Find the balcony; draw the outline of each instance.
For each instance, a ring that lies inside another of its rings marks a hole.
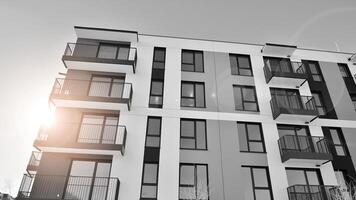
[[[36,172],[38,169],[42,155],[42,153],[41,152],[33,151],[30,158],[29,162],[27,166],[27,172]]]
[[[41,129],[36,140],[35,139],[34,146],[38,149],[44,151],[67,152],[76,153],[80,153],[104,155],[116,155],[119,151],[123,156],[125,152],[127,132],[126,127],[121,125],[108,125],[88,123],[59,123],[52,127],[45,129]]]
[[[271,66],[270,62],[265,62],[264,69],[263,67],[266,80],[266,83],[272,85],[270,86],[274,86],[291,87],[298,88],[302,85],[307,81],[308,76],[305,71],[304,65],[302,63],[298,62],[288,62],[288,65],[290,65],[290,67],[282,69],[276,66]]]
[[[278,139],[278,141],[282,162],[291,163],[301,162],[306,163],[311,163],[316,165],[320,165],[333,159],[331,152],[329,150],[328,141],[323,137],[307,136],[285,135]]]
[[[289,95],[273,95],[270,102],[273,116],[273,118],[279,120],[294,121],[298,121],[304,123],[310,123],[318,117],[318,111],[315,105],[315,99],[311,96]]]
[[[125,73],[130,74],[135,73],[136,68],[137,56],[137,49],[128,46],[123,47],[117,46],[107,46],[104,48],[97,44],[90,44],[68,43],[65,50],[62,60],[67,69],[73,69],[80,70],[97,71],[119,73]]]
[[[289,200],[332,200],[345,199],[343,198],[342,197],[342,193],[338,186],[334,186],[314,185],[294,185],[287,188],[288,193],[289,197]]]
[[[79,80],[80,79],[66,79],[56,78],[50,97],[50,101],[56,106],[61,107],[86,108],[91,109],[122,110],[130,110],[133,90],[131,83],[128,83],[109,81]]]
[[[24,174],[22,182],[18,194],[17,199],[22,200],[64,200],[87,199],[118,200],[120,182],[118,178],[104,177],[69,176],[43,175],[30,175]]]

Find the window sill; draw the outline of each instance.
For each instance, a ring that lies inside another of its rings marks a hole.
[[[198,151],[208,151],[208,149],[194,149],[184,148],[180,148],[180,150],[185,150]]]
[[[242,153],[254,153],[261,154],[265,154],[268,152],[260,152],[246,151],[239,151]]]
[[[199,73],[206,73],[204,71],[202,72],[197,71],[193,71],[181,70],[181,72],[186,72]]]

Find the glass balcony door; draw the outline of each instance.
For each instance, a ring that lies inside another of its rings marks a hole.
[[[109,186],[109,179],[110,175],[111,163],[107,162],[89,161],[73,160],[72,163],[70,173],[67,182],[65,194],[65,199],[88,200],[100,200],[107,199],[107,195]]]
[[[93,76],[90,85],[89,92],[89,96],[105,97],[118,98],[122,98],[122,96],[124,88],[124,81],[125,81],[124,77],[118,77],[98,76]]]
[[[78,142],[87,143],[92,143],[111,144],[115,144],[116,140],[117,131],[119,118],[116,116],[110,116],[90,114],[84,114],[82,118],[82,122],[80,125],[78,140]]]
[[[293,73],[293,69],[290,60],[286,58],[279,58],[269,57],[265,57],[264,60],[265,64],[270,68],[272,72],[278,72]]]
[[[271,88],[271,94],[272,98],[275,98],[277,103],[280,108],[295,109],[303,109],[303,104],[298,90],[288,89]]]
[[[107,44],[102,44],[104,43],[100,44],[98,49],[97,56],[98,58],[113,59],[124,60],[128,60],[129,57],[130,47],[129,45],[125,45]]]
[[[284,138],[282,144],[282,149],[285,150],[289,151],[308,152],[314,152],[315,150],[313,145],[313,142],[310,136],[309,130],[307,127],[303,126],[282,125],[281,125],[278,125],[278,131],[280,138],[284,136],[288,136]]]

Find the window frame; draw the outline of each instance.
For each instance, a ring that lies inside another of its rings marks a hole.
[[[259,107],[257,94],[255,86],[243,85],[233,85],[233,94],[235,106],[235,110],[238,111],[243,111],[256,112],[260,112]],[[253,101],[246,101],[244,100],[243,89],[247,89],[245,88],[252,89],[253,89],[255,98],[257,100]],[[235,93],[235,87],[240,89],[241,92],[240,92],[242,104],[242,109],[238,109],[236,106]],[[256,105],[256,110],[246,110],[245,107],[244,103],[255,103]]]
[[[98,46],[98,48],[96,54],[96,58],[103,59],[121,60],[129,60],[130,55],[130,51],[131,47],[130,44],[111,43],[104,42],[100,42]],[[99,54],[101,46],[115,47],[116,48],[115,57],[116,58],[103,58],[99,57]],[[119,54],[120,48],[128,48],[129,51],[128,52],[126,59],[120,59],[118,58]]]
[[[206,108],[206,102],[205,83],[203,82],[184,81],[181,81],[181,98],[180,105],[181,107],[192,108]],[[196,85],[202,85],[203,89],[204,96],[204,106],[196,106],[197,99],[196,92]],[[183,96],[183,84],[192,84],[193,86],[193,97],[187,97]],[[182,99],[193,99],[194,101],[194,106],[182,106]]]
[[[180,121],[180,149],[183,150],[198,150],[207,151],[208,149],[207,129],[207,124],[206,120],[201,119],[197,119],[181,118]],[[197,147],[197,121],[204,122],[205,128],[205,134],[204,132],[205,138],[205,148],[203,149]],[[182,136],[182,121],[187,121],[194,122],[194,136],[192,137],[186,136]],[[181,140],[183,139],[194,139],[195,148],[182,148],[181,144]]]
[[[210,198],[209,183],[209,175],[208,164],[202,163],[179,163],[179,182],[178,195],[178,199],[181,200],[186,200],[180,198],[180,188],[183,187],[191,187],[195,188],[195,196],[197,196],[197,166],[205,166],[206,170],[206,174],[207,188],[208,197],[207,200],[211,199]],[[181,184],[181,170],[182,166],[193,166],[194,168],[194,185],[185,184]]]
[[[252,77],[254,76],[251,62],[251,58],[250,55],[246,54],[238,54],[230,53],[229,56],[230,67],[231,71],[231,75],[235,75],[244,76]],[[249,62],[249,68],[241,67],[239,66],[238,59],[240,57],[247,57]],[[236,69],[237,73],[235,73],[237,74],[233,73],[233,67],[231,61],[232,56],[235,60],[236,58],[237,67],[236,65],[237,71]],[[240,69],[245,69],[246,71],[246,69],[250,70],[251,74],[252,75],[242,75],[240,71]]]
[[[152,116],[148,116],[147,119],[146,130],[145,145],[145,149],[146,147],[151,148],[160,148],[161,146],[161,139],[162,123],[162,118],[160,117]],[[159,135],[153,135],[149,134],[149,120],[151,119],[159,119],[160,123],[159,130]],[[159,146],[156,147],[152,146],[147,146],[147,138],[149,137],[155,137],[159,139]]]
[[[149,103],[149,107],[154,108],[158,108],[156,107],[162,108],[163,104],[164,88],[164,80],[162,80],[152,79],[151,82],[150,86]],[[152,93],[153,88],[152,85],[153,87],[153,82],[158,82],[162,83],[161,93],[162,93],[161,95],[155,94]],[[162,104],[153,104],[151,101],[151,97],[158,97],[162,99]]]
[[[204,61],[204,51],[194,50],[182,49],[181,54],[181,71],[186,72],[190,72],[203,73],[205,72]],[[202,55],[202,71],[197,71],[196,68],[196,53],[201,53]],[[193,63],[185,63],[183,60],[183,53],[192,53],[193,55]],[[194,69],[192,70],[194,71],[184,70],[183,70],[182,66],[183,64],[188,65],[192,65]]]
[[[323,115],[320,115],[320,114],[318,111],[319,115],[319,116],[323,116],[322,117],[327,115],[327,111],[323,97],[321,92],[311,91],[311,93],[314,99],[316,109],[318,110],[318,108],[322,108],[325,114]],[[316,103],[314,95],[317,95],[321,104],[322,105],[317,105],[317,101]]]
[[[141,182],[140,199],[141,200],[150,200],[157,199],[158,191],[158,186],[159,170],[159,163],[151,162],[144,162],[143,165]],[[144,181],[145,169],[145,165],[148,164],[152,164],[150,165],[155,164],[157,166],[156,171],[156,183],[145,183]],[[142,196],[142,190],[143,186],[155,186],[156,188],[155,192],[155,196],[154,198],[148,197],[149,198],[143,197]]]
[[[352,78],[352,76],[348,66],[346,63],[337,63],[340,73],[343,78]],[[343,76],[343,74],[341,70],[341,68],[343,68],[347,76]]]
[[[350,157],[350,154],[348,150],[347,144],[343,135],[343,133],[341,129],[340,128],[332,127],[328,127],[328,130],[330,134],[330,145],[331,145],[336,156],[343,157]],[[340,144],[335,144],[334,139],[333,141],[332,131],[330,130],[335,130],[337,134],[337,136],[340,142]],[[337,147],[342,147],[343,151],[345,155],[338,155],[336,148]]]
[[[317,61],[307,60],[305,61],[308,67],[307,66],[308,70],[308,74],[309,74],[312,81],[317,82],[325,82],[325,80],[323,76],[322,72],[320,68],[319,62]],[[316,66],[315,70],[316,68],[317,73],[313,73],[311,69],[310,64],[314,64]],[[319,81],[314,79],[314,75],[320,76],[321,80]]]
[[[121,76],[115,76],[99,74],[91,74],[91,77],[88,85],[87,92],[87,96],[90,97],[108,98],[123,98],[124,90],[126,82],[125,83],[126,77],[125,75]],[[93,81],[94,82],[103,82],[105,81],[96,81],[92,80],[95,78],[110,78],[110,82],[105,82],[106,83],[110,84],[109,87],[109,89],[108,96],[96,96],[90,95],[90,93]],[[120,97],[113,97],[111,96],[114,83],[117,83],[113,81],[115,80],[113,79],[121,79],[123,80],[122,85],[122,91]]]
[[[241,168],[249,168],[251,178],[252,188],[254,200],[256,200],[256,190],[269,190],[270,195],[271,199],[272,200],[274,200],[273,193],[273,191],[270,178],[269,170],[268,166],[258,166],[246,165],[242,165]],[[257,187],[255,186],[254,177],[253,169],[265,169],[267,179],[268,187]]]
[[[247,148],[247,150],[241,150],[241,146],[240,148],[240,152],[253,153],[266,153],[266,149],[265,145],[264,136],[263,132],[262,125],[261,123],[251,122],[237,121],[237,127],[238,129],[238,124],[243,124],[245,129],[245,133]],[[249,137],[248,126],[249,124],[254,125],[258,125],[259,127],[261,140],[250,140]],[[262,143],[263,151],[250,151],[250,142],[261,143]]]
[[[162,47],[154,47],[153,54],[153,56],[152,69],[159,70],[165,70],[166,54],[166,48]],[[160,51],[164,51],[164,57],[163,61],[159,60],[155,60],[156,54],[157,53],[156,50]],[[164,68],[157,68],[153,67],[155,66],[154,64],[156,63],[162,63],[164,66]]]

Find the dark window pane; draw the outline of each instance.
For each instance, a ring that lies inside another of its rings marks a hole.
[[[182,83],[182,97],[194,97],[194,84],[186,83]]]
[[[181,136],[188,137],[194,137],[194,133],[195,129],[194,122],[193,120],[189,121],[191,120],[182,120],[181,123]]]
[[[190,52],[186,51],[183,51],[182,54],[182,63],[189,64],[194,64],[194,52],[188,51]]]
[[[197,84],[195,85],[196,99],[196,107],[205,107],[205,96],[204,85],[202,84]]]
[[[154,51],[154,61],[159,61],[164,62],[165,60],[165,50],[163,49],[157,49],[157,47]]]
[[[256,100],[255,93],[254,89],[252,88],[243,88],[243,93],[244,101],[254,101]]]
[[[317,67],[315,64],[309,63],[310,70],[312,74],[319,74]]]
[[[196,121],[196,139],[197,147],[195,148],[200,149],[206,149],[206,131],[205,126],[206,128],[205,121]]]
[[[145,163],[144,166],[144,172],[143,183],[157,183],[157,172],[158,166],[157,164],[153,164]]]
[[[159,62],[154,62],[153,65],[153,69],[164,69],[165,67],[165,63]]]
[[[193,99],[186,98],[182,98],[181,101],[181,106],[184,107],[194,107],[195,105],[195,100]]]
[[[194,65],[192,64],[182,64],[182,71],[189,71],[193,72],[194,70]]]
[[[146,145],[144,146],[149,147],[159,147],[160,145],[160,137],[157,137],[147,136],[146,141]]]
[[[203,61],[203,53],[199,52],[196,52],[195,55],[195,71],[198,72],[204,72]]]
[[[250,69],[239,69],[240,73],[238,74],[246,76],[251,76],[252,74],[252,70]]]
[[[250,63],[249,57],[247,56],[238,56],[238,64],[239,68],[251,68]]]
[[[151,95],[163,95],[163,82],[157,81],[152,81],[151,86]]]
[[[244,103],[244,107],[245,109],[243,110],[250,111],[257,111],[258,109],[257,108],[257,104],[255,103]]]
[[[161,119],[157,118],[148,118],[148,126],[147,135],[160,135]]]

